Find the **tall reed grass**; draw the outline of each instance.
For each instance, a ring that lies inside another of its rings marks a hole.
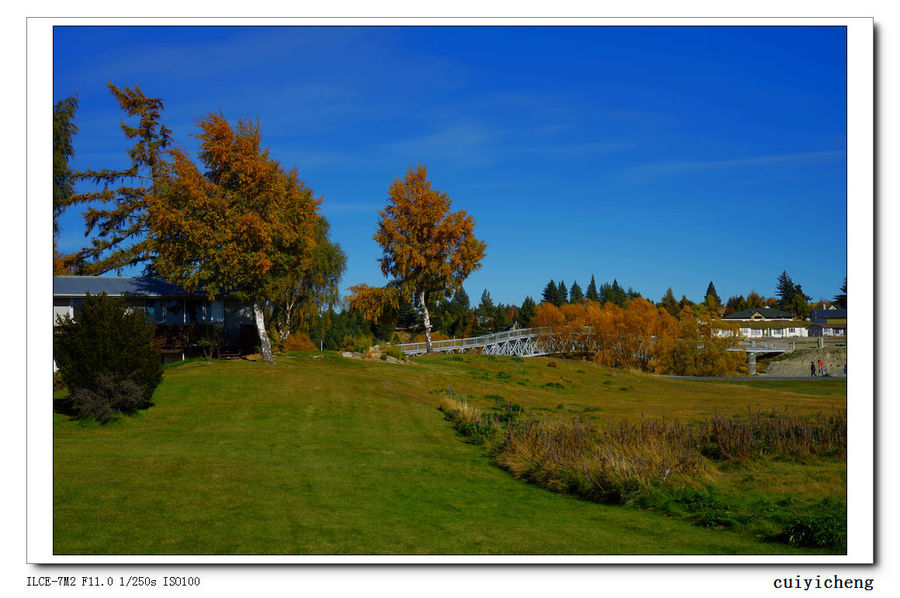
[[[678,421],[642,419],[638,422],[621,422],[598,424],[579,419],[561,419],[531,415],[517,417],[507,402],[506,414],[486,413],[450,395],[443,398],[440,408],[458,431],[475,442],[486,443],[495,462],[517,477],[558,492],[577,494],[596,501],[630,504],[652,488],[665,487],[699,488],[713,481],[718,472],[710,460],[738,460],[768,458],[796,458],[843,455],[846,451],[846,412],[830,416],[820,415],[811,419],[787,413],[751,413],[745,418],[727,418],[718,415],[690,426]]]

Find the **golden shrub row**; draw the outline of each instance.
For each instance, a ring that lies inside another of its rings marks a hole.
[[[624,308],[612,303],[602,304],[590,301],[558,307],[546,302],[537,307],[535,316],[529,324],[533,327],[546,327],[548,331],[544,341],[553,344],[564,354],[586,354],[599,363],[611,366],[618,360],[620,366],[649,372],[682,375],[718,376],[736,373],[744,367],[742,353],[726,351],[736,341],[729,338],[719,338],[712,334],[709,322],[686,307],[676,318],[641,297],[627,300]]]

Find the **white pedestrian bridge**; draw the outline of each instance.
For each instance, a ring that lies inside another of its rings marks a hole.
[[[438,340],[432,341],[432,348],[434,353],[458,353],[475,351],[490,355],[532,357],[563,353],[590,353],[596,350],[590,335],[576,335],[563,339],[549,334],[549,329],[542,327],[517,329],[480,336],[457,339]],[[748,356],[763,353],[781,353],[793,351],[796,347],[794,342],[764,343],[753,341],[745,341],[727,350],[732,351],[748,352]],[[426,342],[415,342],[397,345],[407,356],[414,357],[421,356],[427,352]]]
[[[558,352],[558,348],[551,346],[546,337],[547,328],[526,328],[506,331],[480,336],[457,339],[437,340],[432,342],[433,353],[459,353],[471,351],[478,351],[484,354],[529,357],[540,356]],[[427,352],[426,342],[400,343],[399,348],[407,355],[411,357],[421,356]]]

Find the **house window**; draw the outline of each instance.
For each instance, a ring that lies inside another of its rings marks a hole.
[[[186,308],[186,316],[185,321],[192,324],[198,322],[204,321],[204,306],[202,302],[195,300],[186,300],[184,304]]]
[[[164,304],[162,300],[158,299],[147,299],[145,305],[145,309],[148,322],[156,324],[163,324],[165,320],[164,317]]]
[[[165,323],[168,325],[180,325],[184,324],[183,301],[180,299],[174,299],[166,302],[165,309]]]
[[[208,322],[216,323],[220,323],[224,322],[224,303],[221,299],[212,302],[208,304],[206,313]]]
[[[790,334],[794,334],[796,333],[796,329],[794,328],[788,328],[788,333]]]

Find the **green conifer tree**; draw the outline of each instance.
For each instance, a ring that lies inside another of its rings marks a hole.
[[[599,296],[596,285],[594,275],[592,274],[590,282],[585,292],[585,296],[588,301],[599,301]]]
[[[680,310],[678,302],[675,298],[671,287],[669,287],[657,306],[663,308],[673,316],[677,316]]]
[[[558,296],[558,288],[556,284],[552,278],[546,286],[542,293],[542,302],[550,303],[556,305],[558,304],[557,298]]]
[[[574,281],[569,291],[569,303],[580,303],[584,301],[585,297],[580,287],[576,281]]]
[[[564,281],[561,280],[557,288],[557,302],[554,304],[558,307],[563,304],[568,302],[568,291]]]

